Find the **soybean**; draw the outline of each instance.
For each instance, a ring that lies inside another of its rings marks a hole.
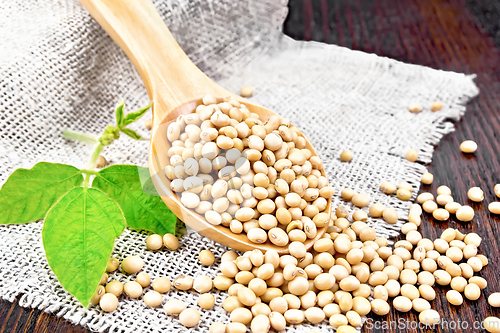
[[[353,156],[352,152],[348,150],[345,150],[341,152],[340,157],[341,161],[346,162],[348,162],[352,160]]]
[[[171,282],[168,278],[164,277],[159,277],[154,280],[152,286],[154,290],[160,293],[164,293],[168,292],[171,288]]]
[[[481,294],[479,286],[473,283],[472,283],[470,284],[469,284],[465,287],[464,292],[465,297],[470,300],[477,300],[480,296]]]
[[[202,250],[199,254],[199,260],[202,265],[208,266],[213,264],[215,260],[215,256],[214,255],[211,251],[207,250]]]
[[[175,235],[167,233],[163,237],[163,243],[166,248],[170,250],[177,250],[179,247],[179,242]]]
[[[430,309],[429,310],[425,310],[420,313],[419,316],[419,321],[423,324],[427,326],[432,326],[437,325],[440,321],[440,316],[438,312],[434,310]]]
[[[368,205],[370,201],[370,197],[367,195],[363,193],[359,193],[361,194],[355,194],[352,198],[351,200],[354,205],[358,207],[362,208]]]
[[[163,307],[164,310],[167,314],[172,315],[177,315],[181,313],[186,307],[184,303],[182,301],[178,300],[168,300]]]
[[[117,297],[113,294],[109,293],[105,293],[101,298],[99,302],[99,304],[101,308],[104,312],[111,312],[115,310],[118,306],[118,301]]]
[[[469,199],[474,202],[481,202],[484,198],[484,194],[480,187],[473,187],[469,189],[467,194]]]
[[[460,145],[460,150],[464,153],[474,153],[477,149],[478,146],[477,145],[474,141],[470,140],[465,140],[467,141],[463,141]]]
[[[417,151],[413,149],[409,149],[406,153],[406,159],[411,162],[416,162],[418,158],[418,153]]]
[[[430,173],[424,173],[421,179],[423,184],[428,185],[432,184],[433,180],[433,175]]]
[[[465,206],[461,206],[456,212],[456,216],[458,220],[463,222],[467,222],[471,221],[474,216],[474,211],[471,206],[463,205]]]
[[[482,328],[483,326],[486,330],[487,331],[493,333],[499,333],[500,331],[500,319],[496,317],[491,316],[486,318],[485,318],[482,324]]]
[[[160,293],[151,290],[146,293],[143,298],[145,304],[152,307],[156,307],[160,305],[162,301],[162,297]]]
[[[200,315],[197,309],[193,308],[187,308],[180,313],[179,318],[180,323],[184,326],[189,328],[198,325],[198,324],[200,320]]]
[[[163,244],[163,237],[157,234],[153,234],[148,237],[146,241],[146,247],[151,250],[158,250],[162,248]]]
[[[488,298],[488,302],[491,306],[496,307],[500,307],[500,293],[498,292],[491,294]]]
[[[200,296],[198,300],[198,304],[201,308],[205,309],[209,309],[212,308],[215,303],[215,297],[211,294],[206,293],[201,295]]]

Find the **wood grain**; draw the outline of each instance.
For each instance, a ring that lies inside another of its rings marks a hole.
[[[304,7],[303,14],[299,19],[296,14],[289,16],[285,26],[290,35],[298,39],[314,39],[397,59],[402,61],[429,66],[435,68],[478,75],[476,81],[480,89],[479,97],[470,102],[464,119],[455,123],[456,131],[446,136],[436,148],[429,171],[434,174],[434,183],[430,186],[424,186],[421,191],[435,191],[440,184],[449,186],[456,201],[470,205],[476,210],[476,216],[471,223],[462,223],[454,219],[446,223],[434,221],[432,217],[423,220],[420,230],[425,237],[435,237],[448,227],[458,228],[464,232],[475,232],[484,238],[479,250],[490,259],[490,264],[479,274],[489,282],[479,301],[465,301],[461,307],[450,306],[444,296],[448,288],[437,287],[438,295],[432,305],[448,322],[462,325],[454,329],[442,327],[432,332],[481,332],[472,324],[491,315],[500,316],[500,311],[487,305],[487,295],[500,290],[498,273],[500,265],[497,259],[500,254],[498,242],[500,232],[499,217],[487,212],[488,203],[498,200],[493,193],[493,185],[500,182],[500,162],[498,158],[500,151],[500,101],[496,98],[500,87],[500,50],[492,37],[486,32],[481,23],[487,21],[484,17],[476,18],[468,6],[474,4],[474,13],[482,13],[477,7],[495,9],[500,7],[493,4],[489,7],[487,1],[438,0],[370,1],[359,0],[351,1],[327,1],[329,22],[327,26],[320,19],[324,16],[311,15],[307,9],[313,5],[315,13],[324,1],[301,0],[290,0],[290,7]],[[362,332],[431,332],[432,330],[397,327],[399,320],[418,322],[417,312],[401,314],[394,310],[385,319],[372,314],[369,318],[380,325],[386,320],[392,321],[396,327],[388,329],[363,327]],[[485,191],[485,200],[478,204],[469,201],[466,194],[468,189],[474,186],[480,186]],[[479,146],[478,152],[470,156],[462,154],[458,148],[461,142],[467,139],[475,140]],[[494,28],[488,27],[497,36],[500,32]],[[489,14],[498,17],[499,11]]]
[[[17,301],[12,303],[2,300],[0,303],[0,332],[11,333],[29,333],[33,332],[40,333],[88,333],[89,331],[80,326],[72,324],[63,319],[50,314],[45,313],[40,310],[20,307]]]
[[[490,214],[486,209],[488,203],[496,199],[493,193],[493,185],[500,182],[500,103],[497,97],[500,87],[500,50],[493,37],[500,43],[498,21],[490,18],[500,17],[500,6],[492,1],[476,0],[377,0],[289,0],[290,13],[285,26],[285,32],[296,39],[318,40],[426,66],[478,75],[476,81],[481,91],[479,97],[469,103],[467,113],[462,121],[455,123],[456,131],[446,136],[436,148],[430,170],[434,175],[434,184],[422,189],[434,191],[440,184],[446,184],[452,189],[454,198],[459,202],[471,204],[477,211],[475,220],[466,224],[454,221],[443,223],[427,219],[422,222],[421,230],[425,237],[434,237],[447,227],[456,227],[465,232],[474,231],[484,237],[480,250],[490,258],[490,264],[479,274],[488,280],[489,284],[480,299],[474,302],[466,301],[462,307],[449,306],[444,296],[445,288],[439,288],[438,296],[432,305],[448,320],[471,324],[490,315],[500,316],[500,311],[489,306],[485,296],[500,289],[499,261],[500,218]],[[16,303],[0,301],[0,332],[87,332],[79,326],[75,327],[65,321],[37,310],[20,308]],[[467,188],[479,185],[485,192],[485,201],[481,204],[469,203],[466,194]],[[464,156],[457,147],[464,139],[474,139],[479,145],[478,151],[472,156]],[[393,312],[386,318],[372,316],[373,320],[417,320],[416,313],[412,312],[403,315]],[[432,332],[424,329],[369,329],[365,327],[361,332]],[[437,332],[481,332],[470,326],[462,329],[438,329]]]

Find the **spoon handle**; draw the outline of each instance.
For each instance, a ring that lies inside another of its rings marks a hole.
[[[155,118],[161,118],[175,108],[199,98],[208,93],[216,95],[228,94],[228,92],[216,84],[194,65],[177,43],[152,3],[148,0],[79,0],[82,4],[94,18],[105,30],[127,55],[138,71],[145,85],[150,98],[156,103],[161,102],[162,106],[160,115],[155,112]]]

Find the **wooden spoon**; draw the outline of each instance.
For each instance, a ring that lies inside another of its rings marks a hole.
[[[246,105],[251,112],[258,114],[263,122],[275,113],[229,92],[215,83],[193,64],[177,43],[153,5],[149,0],[79,0],[88,11],[122,49],[133,63],[141,76],[153,105],[153,128],[149,153],[149,168],[156,188],[171,211],[189,226],[210,239],[239,251],[258,249],[265,251],[273,249],[282,254],[288,253],[288,248],[276,246],[268,241],[263,244],[256,244],[249,241],[245,234],[233,234],[228,227],[210,225],[204,217],[185,207],[170,189],[170,182],[162,170],[169,164],[167,152],[170,147],[166,133],[168,123],[182,114],[192,113],[207,93],[219,98],[232,96]],[[318,228],[317,236],[313,239],[309,239],[304,243],[307,249],[326,232],[327,227]],[[306,138],[307,148],[317,155],[310,143]],[[331,199],[328,199],[327,212],[330,212]]]

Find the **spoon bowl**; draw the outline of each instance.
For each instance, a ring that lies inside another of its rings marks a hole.
[[[205,218],[194,211],[185,207],[170,189],[170,181],[166,176],[164,170],[170,163],[167,153],[171,145],[167,138],[167,125],[181,115],[186,115],[193,112],[207,93],[219,98],[232,97],[246,105],[250,112],[258,114],[263,122],[275,113],[238,96],[219,86],[198,69],[182,50],[173,37],[153,5],[149,0],[79,0],[88,11],[122,49],[133,63],[141,76],[153,105],[153,125],[149,153],[149,168],[155,187],[169,209],[187,225],[201,234],[219,243],[240,251],[259,249],[265,251],[272,249],[281,254],[288,254],[288,246],[277,246],[268,241],[262,244],[253,243],[249,241],[245,234],[235,234],[228,228],[221,225],[215,226],[207,222]],[[328,225],[318,228],[316,237],[306,240],[304,244],[308,250],[325,233]],[[313,157],[318,155],[306,137],[306,149],[311,150]],[[330,212],[332,198],[328,198],[325,212]],[[320,172],[325,175],[323,167]]]

